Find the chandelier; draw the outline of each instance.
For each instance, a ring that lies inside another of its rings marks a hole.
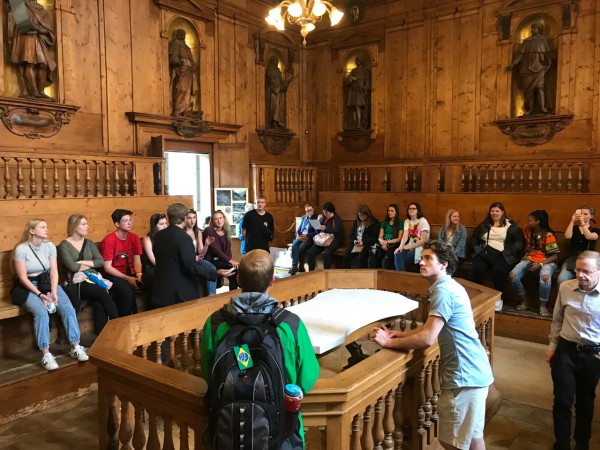
[[[315,29],[315,23],[320,22],[324,14],[327,12],[332,26],[337,25],[343,17],[344,13],[337,9],[328,0],[293,0],[295,1],[284,0],[276,7],[270,10],[268,15],[265,19],[267,23],[275,27],[279,30],[284,30],[286,20],[291,24],[299,25],[301,28],[300,32],[303,37],[303,44],[306,45],[306,38],[307,34]]]

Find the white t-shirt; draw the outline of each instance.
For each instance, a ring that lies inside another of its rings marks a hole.
[[[50,259],[57,259],[57,251],[55,245],[50,242],[44,242],[40,247],[36,247],[31,244],[26,243],[18,245],[15,250],[14,257],[14,261],[25,261],[28,276],[31,275],[36,275],[44,271],[50,269]],[[32,248],[35,254],[32,252]],[[37,259],[41,260],[41,265],[39,260]]]
[[[500,227],[496,227],[492,226],[489,232],[489,238],[487,233],[482,237],[487,243],[491,247],[501,252],[504,250],[504,243],[506,239],[507,233],[508,228],[510,224],[507,222],[505,226]]]

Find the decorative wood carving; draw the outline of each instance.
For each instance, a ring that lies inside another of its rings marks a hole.
[[[281,155],[289,145],[292,138],[296,134],[287,129],[256,129],[257,134],[266,151],[271,154],[276,155]]]
[[[200,118],[197,119],[193,118],[181,118],[173,122],[173,127],[174,125],[176,131],[180,136],[188,138],[196,137],[206,133],[211,129],[207,122],[204,121]]]
[[[347,150],[355,153],[366,151],[369,147],[376,140],[371,138],[373,132],[372,128],[368,130],[355,130],[340,132],[338,132],[338,140],[340,144]]]
[[[47,138],[53,136],[59,132],[63,125],[69,124],[71,118],[79,108],[79,106],[61,104],[40,100],[0,97],[0,116],[3,123],[8,130],[17,135],[26,137],[32,139]]]
[[[558,132],[562,131],[571,121],[574,115],[535,115],[531,116],[524,116],[519,118],[498,120],[493,122],[502,132],[510,137],[516,144],[530,147],[543,144],[549,142],[554,136]]]

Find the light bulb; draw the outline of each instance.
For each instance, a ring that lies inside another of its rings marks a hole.
[[[281,31],[285,30],[285,22],[284,20],[280,18],[274,25],[277,29]]]
[[[338,8],[333,7],[329,15],[331,23],[331,26],[334,26],[338,24],[341,20],[344,15],[344,13],[337,9]]]
[[[315,29],[315,25],[312,23],[308,23],[304,25],[304,28],[309,32],[313,31]]]
[[[319,17],[323,15],[327,10],[326,6],[319,0],[316,0],[313,6],[312,10],[312,14],[315,16]]]
[[[276,20],[280,18],[281,18],[281,7],[277,6],[279,7],[274,8],[269,11],[269,17],[273,19],[271,20]]]
[[[298,17],[302,15],[303,9],[300,3],[299,2],[295,2],[288,7],[288,14],[293,17]]]

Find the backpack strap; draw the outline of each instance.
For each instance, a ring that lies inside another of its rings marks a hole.
[[[37,259],[43,268],[45,272],[46,271],[49,269],[46,269],[44,265],[36,253],[30,243],[29,245],[29,249],[30,247],[31,251]]]

